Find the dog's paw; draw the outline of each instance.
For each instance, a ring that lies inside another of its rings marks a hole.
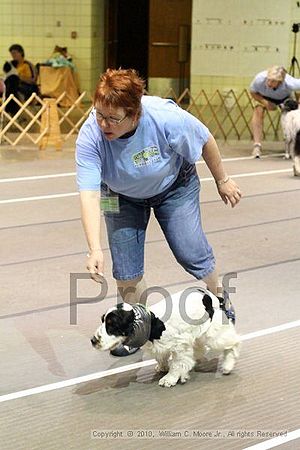
[[[224,375],[229,375],[235,366],[237,360],[239,356],[240,346],[240,342],[237,342],[232,348],[224,350],[223,357],[222,367],[222,371]]]
[[[180,378],[180,382],[183,384],[187,382],[190,378],[190,375],[188,374],[184,374],[186,375],[181,375]]]
[[[236,359],[233,353],[232,351],[232,353],[228,353],[225,357],[223,361],[222,367],[222,371],[223,375],[229,375],[232,371],[234,368],[236,361]]]
[[[159,386],[166,387],[171,387],[176,385],[178,380],[178,378],[173,376],[169,374],[167,374],[159,380]]]
[[[289,154],[285,154],[283,158],[285,160],[290,160],[291,159],[291,155]]]
[[[155,371],[158,373],[164,373],[168,372],[168,368],[167,367],[163,365],[157,364],[155,367]]]
[[[224,365],[222,368],[222,374],[225,375],[230,375],[230,373],[231,373],[233,369],[230,369],[224,368]]]

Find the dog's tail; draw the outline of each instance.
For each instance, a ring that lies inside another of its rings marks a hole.
[[[299,156],[300,154],[300,130],[298,130],[295,137],[294,154],[295,156]]]

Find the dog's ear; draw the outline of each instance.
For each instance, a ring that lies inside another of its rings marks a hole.
[[[214,314],[214,310],[211,297],[209,295],[205,294],[202,299],[202,302],[204,306],[206,311],[209,315],[209,316],[211,320]]]
[[[149,339],[151,342],[155,339],[160,339],[161,336],[163,332],[166,328],[163,322],[159,319],[151,312],[151,330]]]
[[[7,61],[6,61],[3,66],[3,72],[8,73],[11,69],[11,64]]]
[[[122,324],[121,326],[125,336],[128,336],[132,334],[134,330],[133,324],[134,324],[135,317],[134,312],[133,310],[129,311],[123,311],[123,319]]]
[[[293,110],[297,110],[299,105],[298,105],[297,101],[296,101],[292,99],[288,99],[284,101],[284,110],[288,112]]]
[[[107,334],[111,335],[120,336],[128,336],[133,333],[134,314],[133,310],[128,311],[120,309],[109,312],[105,318],[105,323]]]

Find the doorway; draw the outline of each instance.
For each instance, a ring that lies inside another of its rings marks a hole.
[[[147,82],[148,89],[157,94],[169,88],[173,88],[176,93],[180,94],[184,89],[189,87],[190,79],[190,53],[191,31],[192,0],[107,0],[106,5],[106,67],[122,68],[135,68]]]
[[[106,4],[107,5],[106,18],[106,67],[117,68],[135,68],[143,78],[147,81],[148,73],[148,61],[149,7],[149,0],[108,0]]]

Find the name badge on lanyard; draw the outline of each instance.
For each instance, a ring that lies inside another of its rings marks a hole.
[[[119,205],[119,198],[118,194],[110,190],[111,189],[107,186],[106,185],[104,189],[102,185],[101,194],[100,205],[100,209],[104,212],[114,213],[118,213],[120,212]]]

